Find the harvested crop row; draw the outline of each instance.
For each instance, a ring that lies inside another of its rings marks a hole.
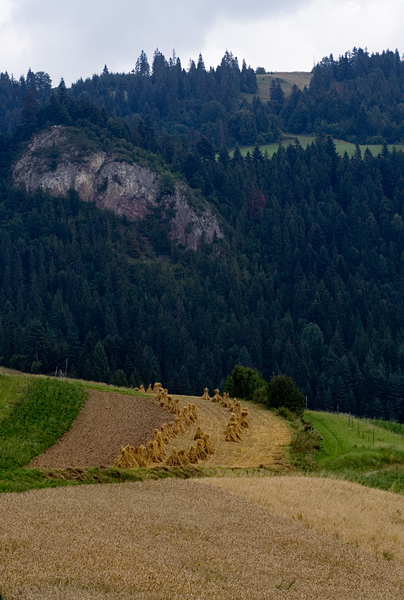
[[[276,462],[283,462],[284,449],[290,442],[291,437],[290,432],[284,423],[277,417],[263,406],[241,401],[240,406],[240,413],[248,408],[249,427],[243,428],[242,439],[235,443],[226,441],[226,431],[229,420],[229,408],[223,406],[217,402],[212,402],[205,390],[205,394],[202,398],[179,396],[182,406],[190,402],[195,404],[198,416],[197,422],[188,431],[185,435],[170,442],[169,450],[188,449],[192,443],[198,426],[205,433],[209,435],[211,443],[215,449],[215,453],[207,457],[203,464],[207,467],[223,466],[230,467],[256,467],[262,465],[272,465]]]

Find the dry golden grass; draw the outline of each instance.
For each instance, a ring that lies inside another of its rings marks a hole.
[[[269,92],[272,79],[279,79],[281,82],[281,86],[286,96],[289,96],[295,83],[299,89],[303,90],[304,86],[309,87],[312,76],[311,72],[274,72],[261,75],[257,75],[258,90],[257,94],[264,103],[271,99]]]
[[[111,598],[145,600],[269,600],[283,598],[293,600],[401,600],[404,596],[404,568],[399,564],[367,554],[359,549],[309,529],[300,523],[274,515],[264,506],[210,486],[202,486],[193,481],[166,480],[131,484],[49,489],[0,496],[0,592],[6,600],[102,600]],[[261,485],[270,480],[260,479]]]
[[[225,441],[226,428],[231,414],[229,410],[210,400],[194,397],[179,396],[182,408],[190,402],[196,405],[197,421],[189,427],[185,434],[172,440],[166,449],[169,455],[173,449],[184,449],[188,452],[194,440],[197,429],[200,427],[204,433],[209,435],[210,441],[215,449],[215,453],[207,458],[202,465],[208,467],[222,466],[231,467],[254,467],[265,465],[283,464],[284,448],[290,443],[291,435],[287,427],[279,418],[262,406],[241,401],[241,409],[248,408],[250,428],[243,428],[241,441],[237,443]]]
[[[366,487],[345,481],[321,478],[283,476],[281,477],[263,478],[241,477],[236,479],[228,478],[201,479],[199,483],[217,487],[264,506],[277,515],[296,519],[312,528],[339,539],[346,543],[356,545],[375,555],[396,560],[404,564],[404,497],[396,494]]]

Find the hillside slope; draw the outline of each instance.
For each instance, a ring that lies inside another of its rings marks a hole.
[[[101,140],[97,144],[93,142],[92,147],[87,139],[88,150],[85,146],[85,132],[60,126],[53,127],[34,136],[26,149],[13,167],[12,175],[14,186],[24,186],[29,193],[39,189],[49,192],[54,196],[66,196],[71,189],[75,190],[83,201],[95,203],[98,208],[111,211],[119,217],[124,217],[129,221],[144,219],[146,215],[159,211],[163,220],[169,212],[170,238],[188,248],[196,249],[200,243],[201,237],[209,244],[215,237],[219,239],[223,237],[216,217],[203,201],[196,201],[191,190],[184,184],[177,183],[169,172],[158,173],[146,166],[130,160],[130,144],[126,146],[126,161],[119,152],[105,151]]]

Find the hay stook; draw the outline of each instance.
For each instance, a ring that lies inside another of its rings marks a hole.
[[[248,410],[247,408],[243,408],[241,412],[240,424],[242,428],[249,428],[250,426],[250,419],[249,415]]]
[[[138,468],[140,466],[136,458],[133,446],[128,445],[121,448],[119,453],[112,466],[119,468],[126,469]]]
[[[208,455],[205,449],[204,439],[199,439],[197,440],[196,453],[197,459],[203,461],[207,459]]]
[[[165,465],[168,466],[182,466],[181,463],[181,461],[179,457],[176,449],[173,449],[173,450],[169,458],[166,460]]]
[[[199,425],[195,434],[194,439],[195,441],[203,438],[204,434],[200,426]]]
[[[135,457],[140,467],[147,467],[148,465],[148,458],[146,449],[144,445],[139,446],[141,447],[135,447],[134,449]]]
[[[238,422],[236,414],[232,412],[228,424],[225,431],[225,440],[232,442],[238,442],[242,439],[241,432],[242,434],[241,428]]]
[[[217,403],[221,403],[222,399],[221,395],[220,397],[220,393],[219,389],[215,389],[214,392],[215,392],[213,397],[212,400],[213,402]]]
[[[205,450],[209,456],[215,453],[215,449],[212,444],[210,440],[210,438],[208,434],[204,434],[202,438],[204,445]]]
[[[205,387],[204,392],[201,399],[204,400],[210,400],[209,393],[209,391],[207,387],[206,389]]]
[[[192,444],[188,453],[188,460],[190,464],[196,464],[198,463],[198,459],[196,451],[196,446],[193,445]]]

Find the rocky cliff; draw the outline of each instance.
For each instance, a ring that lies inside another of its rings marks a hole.
[[[161,186],[161,176],[149,168],[136,163],[127,162],[114,153],[101,150],[83,150],[76,145],[68,129],[60,126],[55,126],[35,136],[13,168],[13,181],[15,185],[23,185],[29,192],[41,188],[56,196],[64,196],[72,187],[76,190],[82,201],[94,202],[98,208],[112,211],[118,216],[125,216],[130,222],[143,218],[154,209],[159,208],[163,217],[170,208],[170,238],[188,248],[197,249],[203,235],[206,242],[211,243],[215,237],[219,238],[223,237],[216,217],[207,206],[196,207],[192,202],[192,191],[184,184],[172,182],[171,186]]]

